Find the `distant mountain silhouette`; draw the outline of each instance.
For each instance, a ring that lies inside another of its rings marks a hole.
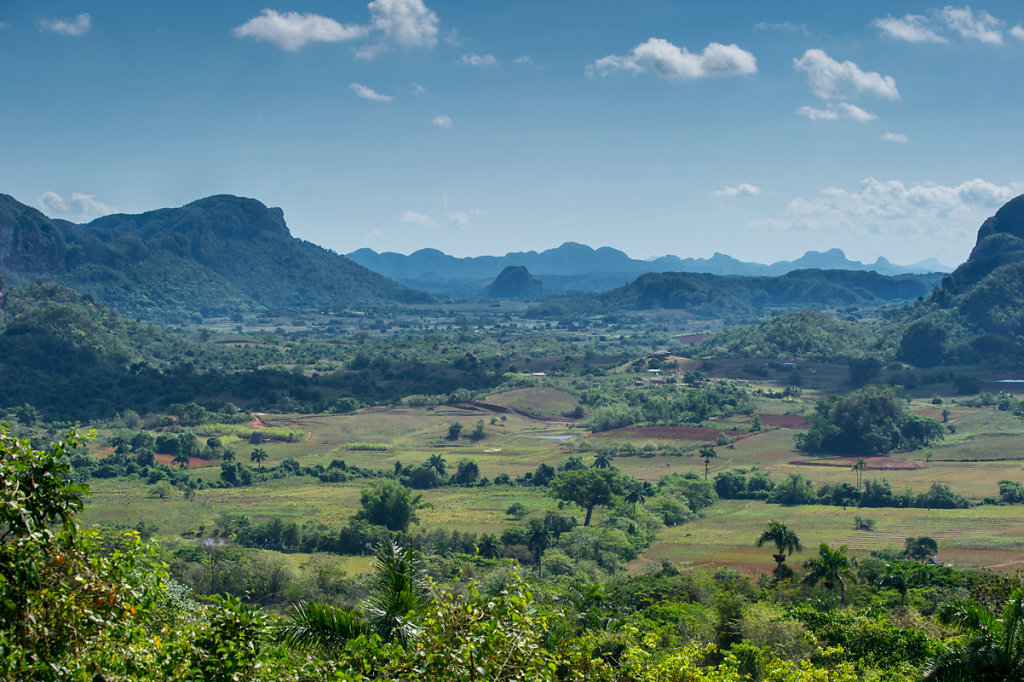
[[[91,296],[123,314],[156,321],[186,320],[196,315],[221,315],[240,311],[279,308],[302,309],[336,309],[385,302],[422,302],[432,300],[430,295],[407,288],[326,249],[291,236],[280,208],[269,208],[257,200],[227,195],[210,196],[179,208],[166,208],[136,215],[120,214],[105,216],[83,225],[53,219],[0,193],[0,265],[11,284],[49,279]]]
[[[630,281],[638,275],[651,272],[686,272],[722,275],[775,276],[802,269],[828,269],[873,271],[886,275],[935,272],[949,272],[949,268],[932,259],[908,266],[895,265],[880,257],[873,265],[849,260],[841,250],[835,248],[825,252],[809,251],[796,260],[764,264],[744,262],[718,252],[710,258],[681,258],[670,255],[648,260],[633,259],[623,252],[609,247],[594,248],[574,242],[567,242],[556,248],[543,251],[511,252],[501,256],[453,257],[435,249],[424,249],[405,255],[392,252],[379,253],[365,248],[349,253],[348,257],[367,268],[408,285],[439,291],[464,289],[467,281],[479,282],[492,279],[508,266],[524,266],[535,276],[544,277],[546,287],[553,291],[579,290],[592,292],[610,289]]]
[[[543,282],[531,276],[527,268],[520,266],[507,266],[485,290],[486,295],[491,298],[512,298],[524,300],[535,299],[544,293]]]

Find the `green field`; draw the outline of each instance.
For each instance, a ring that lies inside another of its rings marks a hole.
[[[481,476],[491,479],[503,472],[514,478],[535,470],[540,463],[556,466],[575,454],[589,463],[592,454],[571,452],[579,441],[606,442],[573,420],[551,417],[576,400],[570,392],[553,389],[521,389],[494,396],[488,402],[517,410],[500,414],[483,405],[371,408],[343,415],[257,415],[250,424],[228,430],[216,425],[195,430],[200,439],[231,432],[239,459],[248,462],[249,432],[300,433],[292,442],[265,441],[268,468],[289,457],[308,467],[341,458],[350,466],[392,470],[396,462],[415,465],[441,453],[452,472],[460,458],[477,461]],[[941,558],[955,565],[1013,571],[1023,567],[1024,507],[984,505],[965,510],[869,509],[806,506],[787,508],[754,501],[718,501],[701,520],[662,530],[657,542],[629,567],[636,572],[649,562],[667,560],[698,565],[727,564],[752,574],[770,567],[770,557],[751,543],[768,520],[780,519],[798,531],[809,548],[822,541],[849,545],[856,555],[886,547],[900,548],[906,536],[929,535],[939,541]],[[310,477],[288,477],[241,488],[205,488],[188,501],[177,489],[165,500],[147,496],[148,484],[127,479],[97,479],[90,482],[93,494],[82,517],[86,523],[154,524],[165,537],[199,533],[209,537],[222,514],[243,514],[257,521],[274,517],[301,522],[314,520],[336,528],[358,511],[360,490],[369,483],[363,479],[328,485]],[[961,407],[947,403],[956,432],[929,450],[871,458],[864,479],[886,478],[895,490],[925,491],[933,482],[945,483],[974,502],[996,495],[1000,479],[1024,480],[1024,463],[1020,446],[1024,420],[990,408]],[[739,415],[704,424],[738,438],[729,446],[716,447],[718,457],[711,461],[710,474],[734,468],[765,470],[777,482],[796,472],[814,483],[857,482],[849,458],[808,457],[794,450],[795,428],[768,426],[760,433],[749,433],[751,416]],[[537,487],[491,486],[465,488],[448,486],[422,492],[429,506],[419,512],[422,528],[441,527],[479,533],[498,533],[516,522],[504,512],[514,502],[523,502],[533,515],[556,508],[556,502]],[[615,467],[652,484],[668,473],[693,472],[703,476],[704,462],[692,453],[698,442],[676,441],[684,455],[660,452],[669,441],[646,438],[641,427],[631,440],[638,449],[654,441],[655,451],[613,458]],[[810,391],[800,399],[759,399],[755,410],[761,415],[801,415],[812,410],[816,392]],[[464,438],[454,443],[443,439],[451,422],[463,423],[465,433],[480,420],[484,421],[486,438],[476,442]],[[877,523],[875,532],[853,531],[853,516],[871,517]],[[217,464],[192,470],[208,482],[217,481],[221,469]],[[911,408],[921,414],[938,417],[942,408],[919,400]],[[347,449],[350,443],[386,444],[387,450]],[[101,456],[110,449],[93,448]]]

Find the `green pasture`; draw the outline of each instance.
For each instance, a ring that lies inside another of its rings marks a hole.
[[[794,565],[811,556],[822,541],[834,546],[847,544],[854,556],[865,557],[870,551],[890,547],[902,550],[906,537],[931,536],[938,542],[940,560],[961,568],[989,568],[1009,572],[1023,568],[1024,506],[983,506],[965,510],[867,509],[814,506],[783,507],[762,501],[718,501],[707,516],[687,524],[663,530],[657,542],[628,567],[634,572],[641,571],[646,563],[669,561],[697,566],[728,565],[752,577],[773,567],[772,548],[756,548],[756,539],[770,520],[782,521],[800,536],[805,550],[789,559]],[[858,515],[875,520],[876,530],[872,532],[853,530],[854,517]]]

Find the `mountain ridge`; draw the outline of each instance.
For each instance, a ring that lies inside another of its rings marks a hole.
[[[81,225],[49,217],[5,194],[0,194],[0,266],[12,284],[51,280],[88,295],[126,315],[154,321],[186,321],[198,314],[205,316],[281,308],[306,309],[340,309],[371,304],[431,302],[433,297],[392,281],[332,251],[292,236],[280,208],[271,208],[254,199],[221,194],[202,198],[177,208],[163,208],[138,214],[111,214]]]

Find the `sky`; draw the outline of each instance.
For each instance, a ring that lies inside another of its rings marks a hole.
[[[429,246],[460,257],[548,249],[567,241],[619,248],[634,257],[708,257],[717,251],[756,263],[796,258],[807,250],[843,249],[851,259],[909,264],[933,257],[952,267],[966,259],[981,222],[1024,187],[1024,2],[1008,0],[979,3],[659,0],[487,0],[274,1],[0,2],[0,190],[53,216],[81,222],[112,212],[138,213],[228,192],[282,208],[293,235],[345,254],[360,248],[407,253]]]

